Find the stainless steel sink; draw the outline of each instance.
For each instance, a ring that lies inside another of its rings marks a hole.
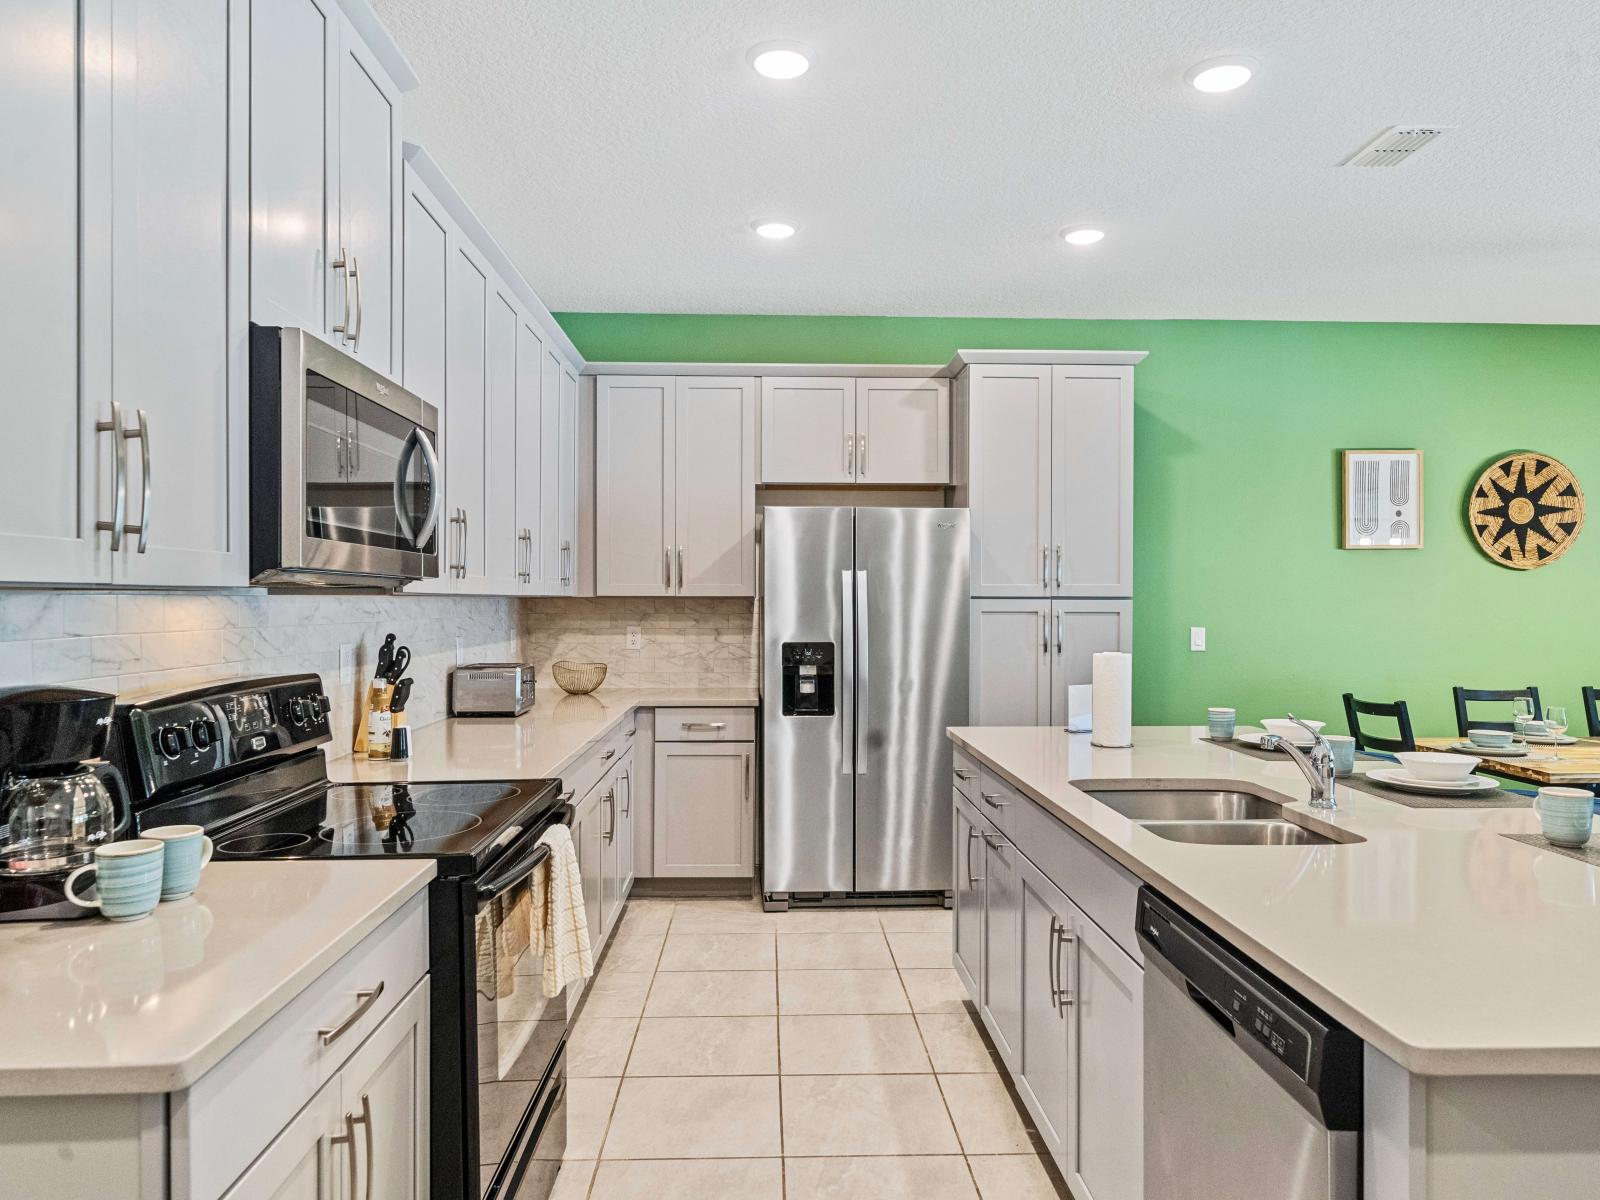
[[[1107,807],[1126,817],[1138,821],[1250,821],[1281,818],[1281,806],[1260,796],[1236,790],[1149,789],[1105,790],[1085,789],[1086,793]]]
[[[1219,820],[1151,822],[1143,823],[1141,827],[1164,839],[1181,842],[1209,845],[1311,846],[1338,844],[1335,839],[1327,837],[1284,819],[1232,821]]]

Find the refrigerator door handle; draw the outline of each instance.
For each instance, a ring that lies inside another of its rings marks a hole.
[[[854,727],[854,702],[855,698],[854,665],[855,658],[854,639],[853,571],[841,570],[841,647],[840,680],[838,689],[841,739],[841,774],[854,775],[855,732]]]
[[[868,702],[870,695],[869,668],[870,657],[868,619],[867,570],[859,570],[855,572],[856,590],[855,602],[859,662],[857,673],[858,681],[856,699],[856,724],[858,728],[857,742],[862,740],[859,731],[865,724],[868,718]],[[855,775],[865,775],[865,755],[857,752]]]

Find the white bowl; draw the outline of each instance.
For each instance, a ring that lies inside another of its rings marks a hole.
[[[1282,738],[1298,747],[1308,747],[1313,744],[1313,736],[1293,720],[1280,719],[1262,719],[1261,724],[1268,733]],[[1304,723],[1314,731],[1320,732],[1324,726],[1325,722],[1308,720]]]
[[[1396,755],[1403,768],[1415,778],[1438,782],[1455,782],[1466,780],[1483,761],[1475,756],[1446,752],[1405,752]]]
[[[1489,729],[1468,728],[1468,740],[1485,748],[1503,749],[1511,746],[1513,739],[1512,731]]]

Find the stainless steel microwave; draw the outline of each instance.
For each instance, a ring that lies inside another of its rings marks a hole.
[[[303,329],[251,325],[250,336],[250,575],[255,584],[399,589],[406,581],[438,577],[443,480],[438,451],[438,409]]]

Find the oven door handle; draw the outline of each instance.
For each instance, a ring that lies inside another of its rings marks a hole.
[[[544,862],[550,855],[550,845],[540,842],[534,844],[529,851],[517,855],[505,865],[499,866],[477,881],[477,896],[480,903],[489,901],[503,894],[528,877],[540,863]]]

